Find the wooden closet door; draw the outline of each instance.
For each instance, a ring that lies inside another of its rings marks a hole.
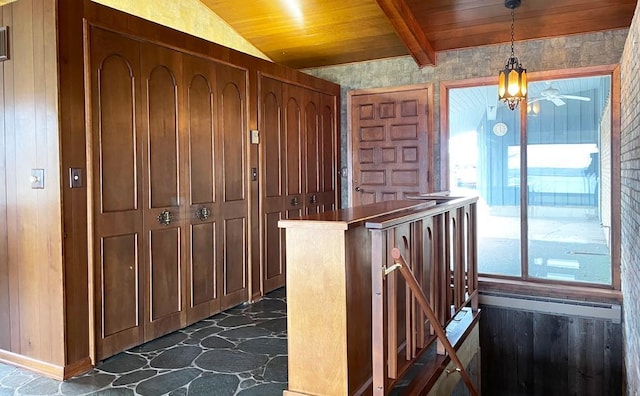
[[[339,193],[337,184],[338,176],[338,163],[337,150],[338,135],[335,112],[336,106],[335,97],[324,94],[320,94],[320,119],[318,143],[319,145],[319,182],[318,205],[321,211],[328,211],[337,209],[336,201],[339,197]]]
[[[284,230],[278,228],[278,221],[284,217],[285,196],[284,198],[286,171],[286,157],[283,121],[285,113],[283,103],[282,91],[283,83],[277,80],[261,76],[260,83],[260,103],[259,126],[261,134],[261,141],[259,149],[260,164],[261,208],[261,243],[263,294],[285,285]]]
[[[221,310],[248,301],[248,232],[249,218],[248,185],[248,165],[247,92],[247,71],[218,63],[216,70],[218,129],[219,137],[215,143],[216,162],[220,172],[218,182],[220,209],[220,222],[217,243],[221,248],[217,252],[219,267],[217,273],[221,280]]]
[[[335,117],[333,97],[307,89],[303,89],[304,107],[304,149],[303,156],[305,168],[305,181],[304,185],[305,193],[305,213],[312,214],[335,209],[336,193],[336,140],[337,132],[335,128]]]
[[[141,65],[144,101],[144,115],[145,129],[140,139],[144,142],[144,171],[143,175],[144,189],[144,214],[143,219],[145,259],[145,340],[151,340],[169,332],[180,328],[186,321],[183,301],[184,257],[183,243],[185,236],[182,209],[184,197],[179,184],[180,161],[178,98],[179,97],[177,76],[181,76],[181,53],[151,44],[141,44]]]
[[[284,136],[283,146],[285,149],[285,173],[284,186],[286,218],[292,218],[301,216],[304,212],[303,208],[304,204],[304,167],[303,163],[304,141],[304,107],[303,91],[300,87],[289,84],[283,84],[284,124]]]
[[[312,214],[321,212],[322,208],[319,197],[322,190],[321,183],[321,173],[322,167],[321,160],[322,154],[321,150],[322,148],[320,124],[320,116],[322,107],[320,101],[320,93],[306,89],[302,91],[302,96],[304,100],[304,140],[303,156],[305,169],[304,198],[305,214]]]
[[[186,252],[187,264],[187,322],[192,323],[220,312],[220,277],[218,273],[221,245],[218,240],[221,233],[222,215],[220,201],[222,189],[220,185],[223,177],[219,161],[218,142],[220,138],[216,124],[219,117],[215,114],[216,104],[216,63],[185,54],[183,58],[183,115],[186,119],[183,137],[186,150],[183,154],[186,161],[183,171],[184,189],[188,194],[188,207],[185,216],[187,222],[186,235],[187,247]]]
[[[93,206],[94,286],[95,333],[97,361],[143,342],[143,310],[141,288],[141,280],[144,274],[142,260],[144,253],[142,249],[143,233],[142,184],[139,175],[141,167],[140,118],[135,115],[140,111],[137,97],[140,75],[138,42],[93,27],[91,31],[90,52],[91,81],[90,85],[91,109],[91,174]]]

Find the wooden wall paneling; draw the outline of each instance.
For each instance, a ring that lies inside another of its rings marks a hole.
[[[63,239],[62,220],[62,200],[60,188],[53,188],[61,185],[62,176],[60,166],[59,123],[57,114],[59,90],[57,68],[58,60],[55,42],[57,27],[56,7],[53,2],[34,0],[32,9],[34,46],[33,58],[41,60],[34,62],[33,78],[35,91],[35,123],[38,152],[35,167],[45,169],[45,189],[38,194],[38,215],[35,235],[46,229],[47,242],[42,244],[37,251],[38,258],[36,262],[41,284],[45,287],[44,293],[40,293],[39,306],[49,306],[45,315],[45,328],[37,330],[44,333],[42,347],[47,351],[41,359],[64,367],[66,362],[64,340],[65,334],[64,311],[64,281],[62,243]],[[44,263],[49,263],[49,271],[43,271],[40,267]]]
[[[3,62],[3,77],[5,144],[5,153],[6,185],[16,185],[17,179],[16,152],[15,148],[17,136],[15,132],[11,132],[16,130],[15,93],[15,62]],[[19,276],[19,267],[13,264],[9,259],[11,254],[9,249],[13,249],[18,237],[15,233],[16,227],[16,204],[18,197],[17,188],[6,188],[6,220],[5,224],[7,244],[7,259],[9,282],[9,298],[19,302],[18,280]],[[20,305],[14,302],[9,308],[11,335],[10,352],[20,353],[20,341],[19,337],[20,329],[19,311]],[[14,5],[2,6],[3,14],[3,23],[8,26],[13,26]],[[18,42],[12,33],[10,41],[12,45]]]
[[[138,116],[141,104],[136,93],[140,91],[140,50],[138,42],[94,27],[90,32],[91,106],[91,125],[90,136],[92,144],[91,172],[94,231],[94,307],[96,359],[100,360],[127,348],[144,342],[142,281],[144,277],[144,252],[142,248],[143,237],[142,178],[138,171],[142,168],[141,123],[144,119]]]
[[[573,352],[568,354],[568,366],[576,369],[568,372],[568,382],[575,386],[571,386],[571,390],[577,394],[584,395],[603,395],[604,375],[605,325],[603,321],[590,318],[569,318],[568,341],[568,349]]]
[[[283,82],[261,75],[260,82],[260,111],[259,128],[261,132],[260,157],[260,184],[263,186],[261,190],[261,245],[263,294],[279,287],[285,283],[284,230],[278,228],[278,221],[283,218],[284,198],[284,186],[286,167],[286,158],[284,130],[284,123]]]
[[[605,325],[605,333],[604,366],[604,376],[603,393],[609,392],[612,393],[624,388],[625,378],[624,380],[623,343],[623,338],[622,323],[617,323],[607,322]]]
[[[218,251],[221,247],[217,242],[217,236],[220,231],[222,218],[220,202],[222,171],[218,161],[219,155],[215,148],[220,136],[215,134],[219,131],[216,124],[219,116],[215,114],[216,106],[216,64],[201,58],[183,54],[183,82],[182,113],[185,118],[183,140],[183,164],[182,169],[183,191],[187,192],[188,203],[184,217],[188,223],[185,233],[187,262],[187,322],[192,323],[210,316],[220,311],[220,289],[218,272]]]
[[[222,265],[219,274],[222,280],[221,308],[225,309],[246,301],[250,298],[248,294],[248,269],[249,263],[248,248],[249,222],[248,169],[248,147],[247,118],[248,102],[246,89],[248,82],[247,70],[221,64],[217,66],[218,126],[220,135],[218,148],[221,177],[220,189],[221,211],[222,216],[218,244],[223,247],[219,251]]]
[[[568,394],[571,390],[568,383],[568,367],[567,362],[569,361],[568,338],[568,322],[567,318],[557,316],[545,315],[534,315],[533,320],[533,328],[532,333],[537,339],[533,349],[532,360],[538,363],[533,368],[534,378],[547,378],[543,381],[536,381],[535,386],[535,390],[537,394]]]
[[[360,388],[368,390],[371,382],[372,352],[372,334],[370,330],[372,326],[372,317],[371,310],[357,308],[370,306],[372,293],[371,272],[372,240],[370,231],[363,226],[350,229],[345,234],[344,242],[345,246],[345,262],[346,290],[346,298],[347,316],[346,320],[348,373],[349,379],[349,395],[358,394]],[[363,328],[369,330],[362,332]]]
[[[484,305],[481,324],[482,380],[483,393],[494,395],[550,395],[554,394],[609,395],[619,394],[622,390],[622,326],[607,320],[554,315]]]
[[[181,53],[152,44],[142,43],[140,52],[141,72],[143,84],[145,129],[142,139],[143,145],[143,247],[145,251],[145,271],[144,292],[146,299],[145,304],[144,335],[146,341],[180,328],[186,321],[182,281],[184,277],[185,261],[183,245],[185,236],[185,222],[182,216],[184,199],[179,182],[180,163],[182,159],[180,155],[178,107],[179,88],[181,72]]]
[[[7,242],[8,236],[7,222],[4,221],[0,223],[0,349],[11,350],[11,312],[10,291],[8,246]],[[9,131],[5,128],[5,124],[7,117],[4,90],[7,84],[5,77],[5,62],[0,65],[0,81],[2,81],[3,93],[0,97],[0,139],[0,216],[7,220],[7,171],[6,160],[8,148],[6,138]],[[0,21],[5,25],[5,11],[8,7],[0,7]]]
[[[58,63],[60,95],[58,99],[59,107],[62,181],[63,221],[64,238],[63,242],[64,260],[65,332],[66,364],[75,366],[75,372],[65,372],[65,378],[86,370],[91,366],[90,356],[93,352],[91,330],[93,326],[89,306],[93,296],[89,290],[89,279],[93,262],[90,250],[91,232],[87,232],[88,214],[89,169],[87,163],[87,126],[85,116],[84,57],[83,6],[81,2],[70,0],[57,1],[58,58],[66,61]],[[69,188],[69,168],[78,168],[82,170],[83,178],[83,186],[79,188]],[[75,362],[82,362],[80,368]]]
[[[59,222],[62,215],[60,192],[57,186],[60,178],[59,165],[58,125],[55,115],[57,111],[57,68],[57,61],[55,49],[55,9],[41,0],[28,0],[8,5],[3,10],[3,21],[12,28],[10,38],[11,60],[4,63],[4,79],[3,84],[5,123],[6,205],[6,237],[8,262],[11,330],[11,351],[39,361],[52,363],[47,368],[51,376],[60,373],[64,364],[64,339],[62,273],[62,232]],[[30,180],[32,168],[45,169],[45,189],[31,190]]]

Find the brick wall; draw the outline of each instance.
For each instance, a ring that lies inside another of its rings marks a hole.
[[[633,20],[621,59],[621,170],[622,200],[621,205],[622,227],[621,233],[622,243],[622,286],[624,301],[624,317],[625,359],[627,375],[627,387],[629,395],[640,395],[640,242],[640,183],[640,75],[640,62],[637,57],[640,50],[640,17],[637,9]]]
[[[439,130],[439,85],[441,81],[456,80],[480,77],[495,76],[497,85],[497,72],[503,65],[510,52],[510,45],[495,45],[437,53],[437,66],[418,68],[410,56],[313,69],[307,69],[303,71],[327,80],[336,82],[342,86],[341,143],[343,166],[346,166],[347,128],[346,103],[346,94],[348,90],[406,85],[429,82],[434,84],[434,112],[435,130]],[[515,52],[529,72],[619,63],[627,34],[627,29],[550,39],[516,42]],[[342,179],[342,203],[347,204],[347,179]],[[436,158],[436,176],[438,173],[438,158]],[[435,145],[439,144],[436,133]],[[436,146],[436,156],[439,151]]]

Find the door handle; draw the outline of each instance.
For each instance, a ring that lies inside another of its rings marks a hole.
[[[195,214],[197,218],[201,221],[205,221],[206,220],[209,218],[211,212],[210,212],[209,208],[205,207],[201,207],[197,209]]]
[[[293,197],[295,198],[292,198],[290,202],[292,206],[298,206],[300,202],[299,201],[298,197]]]
[[[357,192],[361,192],[363,191],[361,187],[357,186],[356,188],[355,186],[355,191]]]
[[[158,223],[159,223],[166,226],[170,224],[174,218],[173,214],[168,210],[165,209],[158,215],[157,219]]]
[[[309,203],[312,204],[316,204],[317,202],[317,196],[314,194],[310,196]]]

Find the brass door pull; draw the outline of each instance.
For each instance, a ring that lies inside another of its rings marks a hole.
[[[310,196],[309,203],[312,204],[316,204],[317,202],[317,196],[314,194]]]
[[[200,208],[196,210],[196,216],[200,221],[204,221],[208,219],[210,215],[210,211],[209,208],[205,207],[200,207]]]
[[[168,210],[165,209],[158,215],[157,220],[159,223],[166,226],[170,224],[174,218],[173,214]]]
[[[299,199],[297,198],[299,197],[295,197],[293,198],[292,198],[290,202],[292,206],[298,206],[300,203]]]

